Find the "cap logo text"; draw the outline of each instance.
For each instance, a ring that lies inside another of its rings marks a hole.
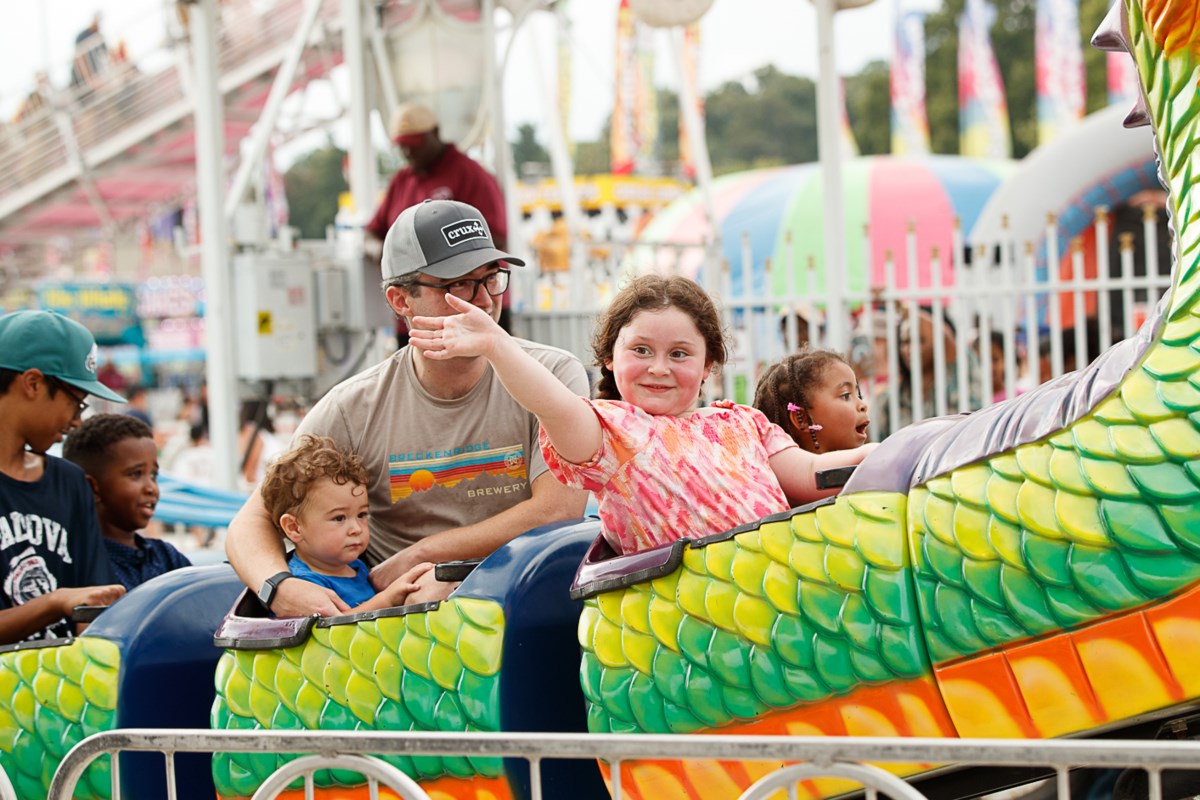
[[[464,220],[441,228],[443,235],[448,246],[453,247],[469,241],[480,239],[488,240],[489,236],[482,220]]]

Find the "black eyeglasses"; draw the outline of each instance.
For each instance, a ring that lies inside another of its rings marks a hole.
[[[438,284],[416,281],[412,283],[420,286],[443,290],[467,302],[473,302],[477,295],[479,289],[481,285],[489,295],[494,297],[502,295],[507,291],[509,284],[510,271],[501,269],[490,273],[480,279],[461,279],[448,283]]]
[[[56,386],[68,396],[77,406],[75,416],[80,417],[84,411],[88,409],[89,405],[86,401],[87,393],[77,394],[72,390],[68,384],[57,378],[51,378]]]

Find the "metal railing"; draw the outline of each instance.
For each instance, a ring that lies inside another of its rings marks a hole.
[[[530,798],[544,798],[540,769],[542,762],[553,759],[601,759],[612,765],[611,793],[616,800],[623,797],[620,765],[646,760],[781,762],[787,764],[757,781],[739,796],[745,800],[765,798],[783,789],[794,799],[797,782],[822,777],[841,777],[861,783],[871,800],[881,791],[898,800],[924,800],[921,790],[878,766],[885,764],[941,764],[956,767],[1043,767],[1055,780],[1059,800],[1071,797],[1070,769],[1087,768],[1145,771],[1148,800],[1163,800],[1163,771],[1200,771],[1200,741],[1117,741],[836,737],[625,735],[601,734],[368,733],[162,730],[127,729],[95,734],[76,745],[62,761],[50,785],[49,800],[69,800],[88,765],[97,758],[127,752],[160,752],[166,758],[168,782],[164,796],[171,800],[177,795],[172,780],[175,753],[190,752],[303,753],[314,757],[291,762],[265,782],[254,798],[274,798],[300,775],[310,787],[315,770],[346,767],[368,776],[373,797],[382,782],[407,800],[428,800],[428,795],[401,773],[381,761],[366,759],[367,755],[458,755],[525,759],[530,767]],[[112,799],[121,798],[118,759],[113,758]]]

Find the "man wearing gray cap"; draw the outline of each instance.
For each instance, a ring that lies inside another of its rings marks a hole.
[[[393,357],[337,385],[305,416],[295,433],[331,436],[340,448],[360,455],[370,473],[370,544],[364,558],[372,568],[372,582],[383,587],[418,564],[486,556],[514,536],[537,526],[582,516],[587,494],[562,486],[547,470],[538,442],[538,421],[507,393],[485,358],[465,358],[442,361],[427,360],[416,348],[403,347]],[[476,209],[462,202],[431,200],[406,209],[389,229],[384,242],[381,266],[386,300],[400,318],[454,314],[445,298],[452,293],[499,318],[500,299],[508,287],[510,265],[523,266],[523,261],[494,247],[487,222]],[[348,609],[333,592],[303,580],[289,580],[282,544],[256,491],[229,526],[226,544],[228,558],[244,582],[279,616],[340,613]],[[587,376],[577,358],[556,348],[522,340],[522,347],[578,395],[588,394]],[[444,597],[447,587],[435,584],[431,571],[408,603]]]

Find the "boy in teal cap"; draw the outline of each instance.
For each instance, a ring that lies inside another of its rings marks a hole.
[[[89,394],[117,402],[125,402],[96,379],[97,348],[90,332],[78,323],[56,313],[30,310],[0,315],[0,644],[67,636],[71,631],[69,619],[75,606],[109,605],[124,594],[124,587],[116,583],[100,535],[92,493],[81,468],[45,453],[78,425]]]

